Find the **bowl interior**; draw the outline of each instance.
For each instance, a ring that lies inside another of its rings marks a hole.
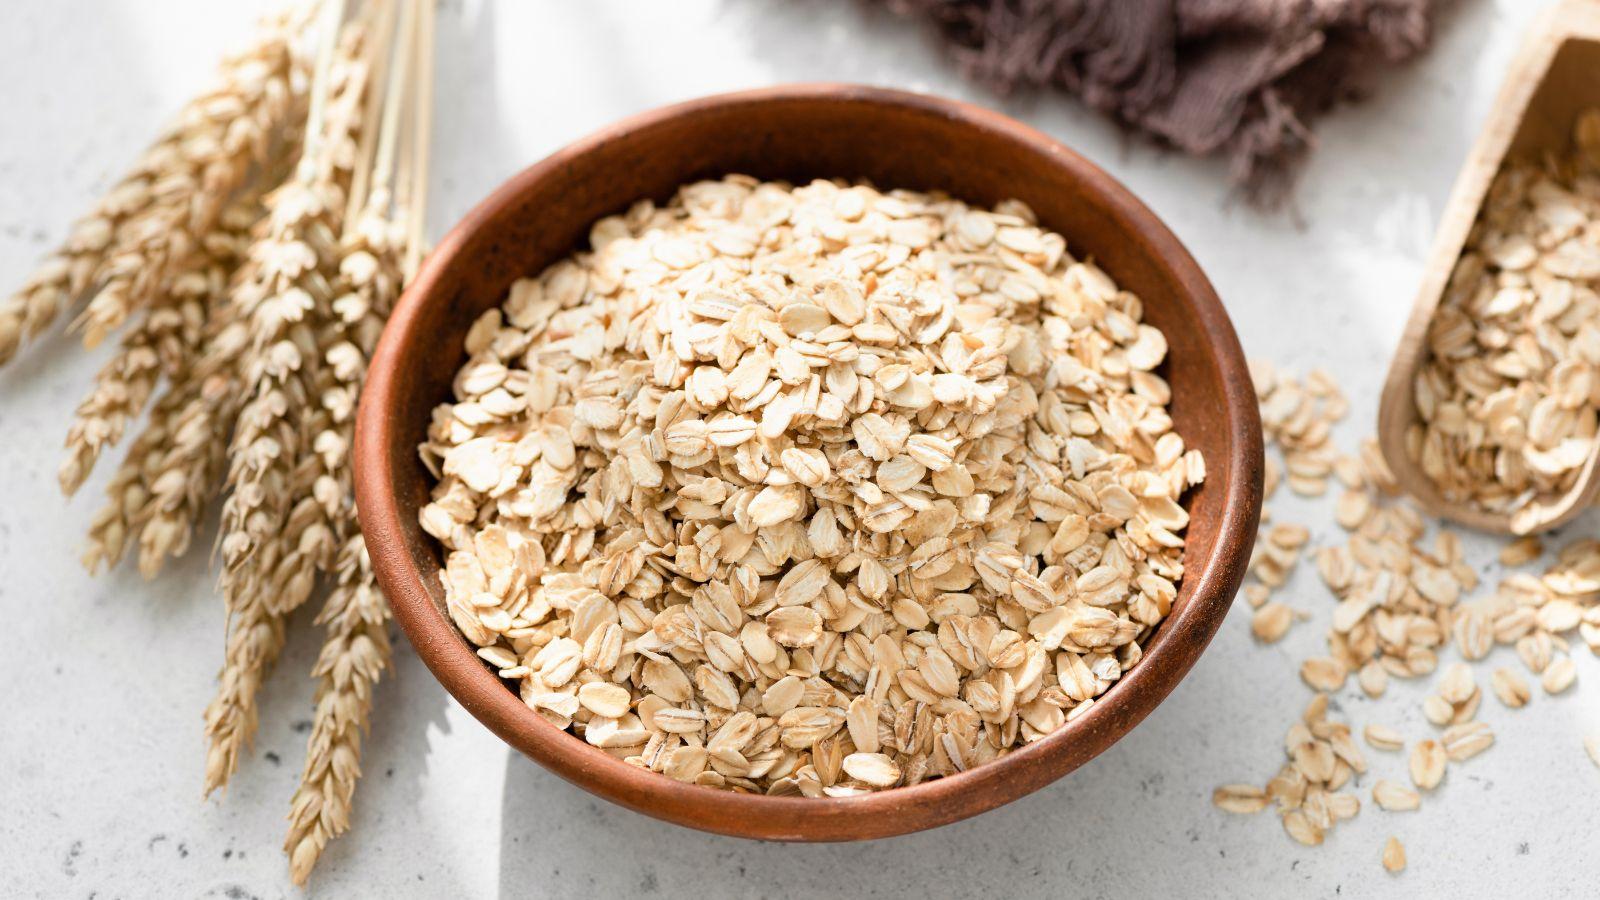
[[[1261,448],[1254,398],[1236,338],[1209,284],[1177,240],[1140,203],[1101,171],[1047,138],[997,114],[931,98],[867,88],[815,86],[715,97],[648,114],[568,148],[511,180],[458,226],[437,249],[397,311],[380,347],[362,412],[357,497],[378,574],[418,651],[462,703],[518,748],[551,765],[551,755],[572,754],[553,768],[584,786],[640,810],[697,827],[770,838],[827,839],[893,834],[952,821],[1033,791],[1103,750],[1161,701],[1204,648],[1237,589],[1254,535],[1260,500]],[[644,781],[629,781],[613,767],[629,768],[539,720],[478,661],[444,615],[437,544],[416,523],[432,482],[415,453],[435,405],[449,397],[452,376],[464,361],[463,337],[476,315],[501,303],[514,280],[537,272],[586,243],[589,225],[643,197],[664,201],[683,183],[734,172],[801,183],[816,178],[864,178],[881,188],[937,189],[978,205],[1019,198],[1035,209],[1042,224],[1065,235],[1071,254],[1092,259],[1145,302],[1147,321],[1163,330],[1171,346],[1164,373],[1173,386],[1172,416],[1187,444],[1205,453],[1209,476],[1185,501],[1192,515],[1184,558],[1187,572],[1172,614],[1147,644],[1145,658],[1087,714],[1042,742],[966,774],[864,798],[813,801],[745,797],[681,785],[635,769]],[[761,803],[760,821],[729,820],[754,803]],[[871,820],[872,802],[900,814]],[[418,607],[419,588],[427,592],[433,615]]]

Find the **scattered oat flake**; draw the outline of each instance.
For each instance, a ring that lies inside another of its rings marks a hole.
[[[1354,676],[1362,692],[1374,700],[1384,695],[1390,678],[1436,677],[1433,691],[1422,700],[1425,718],[1439,729],[1436,737],[1414,742],[1406,759],[1412,786],[1381,777],[1371,786],[1372,800],[1383,811],[1417,811],[1423,793],[1440,787],[1451,763],[1462,764],[1493,746],[1496,733],[1476,718],[1484,693],[1471,664],[1487,658],[1497,645],[1512,647],[1548,694],[1569,690],[1577,677],[1570,651],[1578,640],[1600,653],[1600,539],[1579,538],[1558,549],[1543,572],[1509,571],[1486,593],[1457,533],[1433,523],[1404,501],[1373,440],[1363,441],[1359,456],[1344,456],[1332,448],[1330,424],[1346,411],[1343,403],[1328,403],[1330,380],[1296,379],[1258,359],[1251,364],[1266,438],[1278,455],[1268,457],[1267,492],[1283,479],[1298,493],[1318,496],[1332,477],[1344,488],[1337,501],[1327,501],[1347,539],[1312,546],[1308,529],[1263,515],[1245,596],[1253,608],[1252,631],[1263,644],[1281,638],[1296,616],[1271,593],[1287,582],[1302,552],[1309,553],[1334,602],[1326,614],[1328,654],[1303,661],[1298,674],[1316,694],[1284,738],[1286,762],[1261,790],[1249,785],[1224,786],[1213,793],[1215,805],[1244,813],[1275,805],[1287,834],[1304,845],[1319,845],[1336,822],[1358,815],[1360,801],[1344,788],[1368,768],[1355,746],[1349,726],[1329,716],[1330,700]],[[1491,671],[1488,686],[1502,705],[1515,709],[1529,703],[1529,680],[1503,665]],[[1529,564],[1546,555],[1541,540],[1530,535],[1506,542],[1499,557],[1505,567]],[[1508,426],[1550,436],[1566,427],[1561,411],[1547,406]],[[1400,751],[1408,746],[1400,731],[1370,722],[1361,735],[1373,750]],[[1574,400],[1600,381],[1600,373],[1570,367],[1559,375]],[[1560,294],[1525,298],[1486,294],[1492,303],[1547,302],[1550,316],[1573,298]],[[1405,852],[1397,837],[1386,841],[1382,862],[1391,873],[1405,869]],[[1533,447],[1531,464],[1556,466],[1565,450]],[[1429,427],[1449,429],[1465,411],[1445,408]],[[1492,361],[1500,378],[1521,362],[1509,353]],[[1585,739],[1585,752],[1600,768],[1600,735]],[[1584,337],[1600,359],[1600,329]],[[1589,295],[1581,301],[1600,318],[1600,300]],[[1548,472],[1521,475],[1541,484],[1551,483]],[[1600,119],[1595,115],[1596,158],[1600,160]],[[1595,252],[1593,277],[1600,278],[1600,252]],[[1576,265],[1575,251],[1556,266]]]
[[[1524,564],[1538,558],[1543,552],[1543,545],[1540,539],[1534,535],[1525,535],[1510,542],[1501,549],[1498,557],[1500,564],[1508,566],[1515,566]]]
[[[1544,670],[1541,677],[1541,685],[1546,693],[1553,695],[1562,693],[1572,686],[1576,678],[1576,666],[1570,657],[1564,656],[1551,662]]]
[[[1215,806],[1229,812],[1243,814],[1255,813],[1265,809],[1269,801],[1265,791],[1252,785],[1240,784],[1232,784],[1219,787],[1214,790],[1212,797]]]
[[[1505,667],[1498,667],[1494,671],[1490,680],[1495,694],[1502,704],[1509,708],[1520,708],[1526,705],[1531,697],[1531,691],[1526,681],[1512,669]]]
[[[1381,808],[1388,811],[1413,811],[1419,809],[1421,798],[1419,793],[1398,783],[1385,779],[1381,779],[1374,784],[1372,791],[1373,800]]]
[[[1343,686],[1348,676],[1348,671],[1344,664],[1330,657],[1317,657],[1308,660],[1301,665],[1300,673],[1302,680],[1313,689],[1322,692],[1335,692]]]
[[[1245,586],[1242,592],[1248,602],[1252,608],[1260,608],[1267,602],[1271,592],[1265,584],[1254,583]]]
[[[1413,747],[1408,764],[1411,781],[1420,789],[1431,790],[1439,785],[1444,776],[1449,759],[1442,745],[1437,740],[1427,739],[1418,743]]]
[[[1450,723],[1455,714],[1454,707],[1441,696],[1435,694],[1424,697],[1423,708],[1424,717],[1433,725],[1442,727]]]
[[[1385,870],[1391,873],[1399,873],[1405,869],[1407,862],[1405,848],[1397,837],[1391,836],[1386,841],[1383,848],[1381,861]]]
[[[1392,751],[1402,749],[1404,745],[1404,738],[1400,733],[1390,727],[1379,724],[1370,724],[1365,727],[1363,734],[1367,743],[1376,749]]]
[[[1383,695],[1387,687],[1389,677],[1388,672],[1379,661],[1372,660],[1364,664],[1357,673],[1358,684],[1366,695],[1373,698]]]
[[[1453,706],[1467,702],[1476,688],[1472,675],[1471,669],[1467,664],[1458,662],[1448,667],[1439,682],[1438,691],[1440,698]]]
[[[1449,759],[1454,762],[1461,762],[1483,752],[1494,743],[1494,734],[1486,723],[1474,721],[1452,726],[1444,731],[1442,738],[1442,744]]]
[[[1293,610],[1283,604],[1275,602],[1268,602],[1255,612],[1252,618],[1252,631],[1256,638],[1265,643],[1272,643],[1281,639],[1288,631],[1294,619]]]
[[[1299,843],[1309,846],[1319,846],[1324,840],[1325,829],[1312,822],[1306,813],[1301,810],[1292,810],[1283,816],[1283,827],[1286,833]]]

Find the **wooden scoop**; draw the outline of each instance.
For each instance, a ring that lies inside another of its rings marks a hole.
[[[1600,106],[1600,1],[1568,0],[1545,12],[1531,29],[1506,78],[1488,120],[1457,179],[1445,209],[1412,312],[1390,367],[1381,399],[1378,426],[1380,449],[1399,486],[1432,513],[1480,530],[1507,534],[1540,532],[1561,525],[1592,505],[1600,491],[1600,441],[1580,470],[1575,484],[1563,495],[1522,513],[1514,530],[1511,516],[1448,501],[1406,451],[1406,430],[1418,418],[1413,390],[1415,376],[1428,357],[1427,331],[1491,183],[1507,158],[1535,158],[1544,152],[1570,149],[1574,124],[1582,111]]]

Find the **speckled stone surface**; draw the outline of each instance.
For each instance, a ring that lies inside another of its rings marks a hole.
[[[712,837],[664,825],[593,799],[508,751],[445,695],[402,643],[395,673],[381,688],[351,835],[329,849],[311,891],[316,896],[855,896],[1184,897],[1591,896],[1593,825],[1600,775],[1582,754],[1581,736],[1600,732],[1600,666],[1580,650],[1578,689],[1511,714],[1490,699],[1480,713],[1499,733],[1495,748],[1453,771],[1419,813],[1383,814],[1371,805],[1316,850],[1293,845],[1270,816],[1226,817],[1208,803],[1216,783],[1265,779],[1282,760],[1281,733],[1310,695],[1293,674],[1299,660],[1319,651],[1329,600],[1307,566],[1283,596],[1317,616],[1271,649],[1252,644],[1245,609],[1236,609],[1195,671],[1150,719],[1102,757],[1050,788],[979,818],[921,835],[855,845],[789,846]],[[1425,63],[1393,77],[1372,103],[1328,119],[1294,215],[1264,215],[1228,202],[1220,164],[1190,161],[1127,142],[1101,120],[1053,97],[999,101],[959,81],[923,33],[840,0],[679,0],[669,3],[454,0],[442,7],[432,232],[435,236],[510,172],[624,114],[704,93],[790,80],[864,80],[997,105],[1075,146],[1138,192],[1187,243],[1228,303],[1248,352],[1333,370],[1352,396],[1355,411],[1337,435],[1346,447],[1370,430],[1387,355],[1402,326],[1435,219],[1525,23],[1543,3],[1530,0],[1464,0]],[[222,801],[200,801],[201,717],[222,652],[223,617],[201,549],[153,586],[126,569],[92,580],[76,564],[105,470],[66,506],[53,484],[59,438],[97,360],[53,336],[0,375],[0,591],[9,637],[1,654],[0,895],[25,897],[292,896],[279,846],[309,722],[314,635],[302,628],[269,686],[257,748]],[[0,282],[9,289],[208,74],[221,49],[239,44],[265,0],[223,4],[194,0],[34,0],[0,5]],[[1381,703],[1346,696],[1342,711],[1357,724],[1380,720],[1416,737],[1430,730],[1418,708],[1424,684],[1397,684]],[[1333,537],[1338,528],[1310,504],[1281,497],[1273,512]],[[1411,868],[1395,879],[1378,864],[1388,834],[1406,841]],[[1468,542],[1487,577],[1496,577],[1490,541]],[[1372,751],[1375,775],[1399,776],[1403,762]],[[1593,514],[1565,530],[1593,533]]]

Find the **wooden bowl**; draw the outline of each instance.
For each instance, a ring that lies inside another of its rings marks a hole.
[[[506,742],[571,782],[613,802],[668,821],[716,832],[760,839],[817,841],[877,838],[930,828],[983,812],[1043,787],[1105,750],[1161,702],[1196,661],[1226,613],[1244,575],[1258,521],[1264,464],[1256,402],[1241,350],[1225,311],[1203,273],[1171,232],[1120,184],[1066,147],[1000,114],[943,99],[858,86],[804,84],[706,98],[642,114],[559,151],[503,184],[441,241],[399,303],[376,351],[359,414],[355,472],[361,521],[377,578],[418,654],[456,700]],[[1184,578],[1171,614],[1148,642],[1143,659],[1087,713],[1039,742],[956,776],[856,798],[814,799],[744,795],[683,784],[613,758],[543,721],[478,658],[444,613],[439,548],[416,521],[433,483],[416,453],[435,405],[449,398],[451,378],[464,361],[463,336],[478,314],[501,303],[514,279],[541,271],[585,242],[591,223],[644,197],[666,200],[683,183],[732,172],[800,182],[819,177],[865,178],[881,188],[939,189],[984,206],[1015,197],[1031,205],[1044,225],[1065,235],[1073,253],[1090,256],[1123,286],[1144,298],[1148,320],[1166,334],[1171,350],[1164,371],[1173,388],[1172,416],[1186,443],[1203,451],[1209,475],[1191,495]]]

